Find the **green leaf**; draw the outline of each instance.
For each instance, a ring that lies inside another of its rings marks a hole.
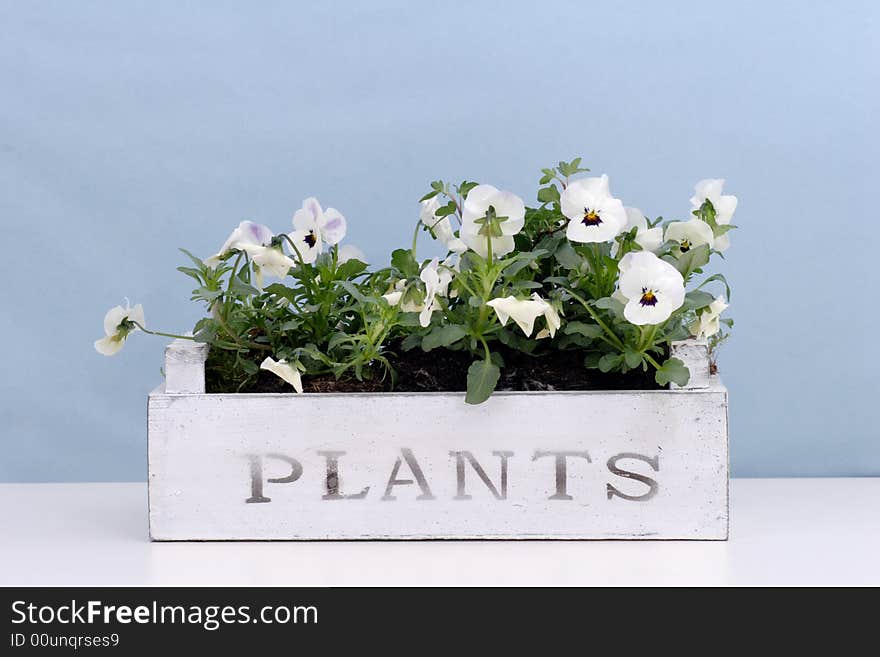
[[[700,284],[697,288],[698,290],[702,288],[711,282],[718,281],[722,282],[725,288],[727,302],[731,301],[730,300],[731,294],[731,290],[729,285],[726,279],[723,274],[718,273],[713,275],[709,277]]]
[[[434,349],[442,347],[447,347],[458,341],[467,334],[467,330],[465,326],[456,324],[447,324],[447,325],[435,327],[431,332],[424,336],[421,344],[423,351],[428,352]]]
[[[542,284],[534,281],[528,280],[522,280],[514,283],[510,286],[516,289],[539,289],[544,288]]]
[[[579,269],[583,261],[583,259],[575,250],[569,241],[566,240],[559,245],[554,255],[559,264],[568,270]]]
[[[179,250],[192,260],[192,261],[200,270],[206,267],[202,259],[198,258],[186,249],[180,248]]]
[[[616,353],[610,353],[602,356],[598,362],[598,369],[604,373],[610,372],[620,366],[623,361],[623,356]]]
[[[439,190],[434,190],[424,195],[421,199],[420,197],[419,202],[422,202],[430,199],[436,196],[439,192]]]
[[[472,363],[468,370],[467,379],[467,391],[465,401],[469,404],[480,404],[487,400],[491,395],[495,388],[500,377],[500,371],[499,367],[489,360],[480,360]]]
[[[444,217],[452,215],[456,213],[457,207],[454,201],[449,201],[446,205],[442,206],[435,211],[435,215],[438,217]]]
[[[552,203],[559,202],[560,198],[560,193],[555,185],[551,185],[539,189],[537,195],[538,202],[547,203]]]
[[[255,296],[260,294],[260,291],[256,288],[237,277],[230,278],[231,284],[231,291],[238,296]]]
[[[600,326],[596,324],[589,324],[577,321],[573,321],[566,324],[562,332],[569,335],[578,334],[590,338],[597,338],[602,335],[603,332]]]
[[[705,244],[689,250],[672,262],[686,280],[687,280],[694,271],[703,266],[709,262],[710,254],[709,246]]]
[[[536,260],[545,255],[547,255],[547,251],[539,249],[532,251],[518,253],[513,260],[513,262],[504,269],[503,274],[505,277],[509,277],[513,276]]]
[[[259,371],[259,366],[255,363],[249,360],[245,359],[239,359],[240,364],[247,374],[252,375],[256,375]]]
[[[360,260],[355,259],[351,259],[337,266],[336,278],[351,279],[362,273],[367,269],[368,265]]]
[[[634,349],[628,348],[624,354],[624,361],[626,365],[629,369],[634,369],[642,364],[642,355]]]
[[[356,285],[349,281],[343,280],[344,281],[339,281],[339,285],[343,287],[351,296],[361,303],[365,303],[367,299],[364,294],[360,291]]]
[[[458,190],[462,198],[466,198],[468,194],[474,187],[478,186],[479,183],[474,182],[470,181],[464,181],[459,186]]]
[[[684,309],[698,310],[707,306],[713,302],[714,296],[708,292],[697,289],[689,292],[685,295]]]
[[[296,294],[295,290],[279,283],[273,283],[265,288],[265,291],[276,296],[286,299],[291,302],[296,302]]]
[[[206,287],[201,287],[193,291],[192,296],[193,300],[213,301],[222,296],[223,292],[220,290],[213,290]]]
[[[613,297],[604,297],[599,299],[595,302],[595,306],[598,308],[611,311],[615,316],[620,317],[623,315],[624,305],[621,301]]]
[[[683,386],[688,383],[690,376],[689,370],[679,358],[668,358],[655,373],[655,380],[660,386],[665,386],[672,382],[679,386]]]
[[[411,251],[407,249],[397,249],[392,253],[391,262],[392,266],[398,270],[402,274],[404,278],[416,277],[419,273],[419,267],[415,260]]]
[[[397,319],[398,326],[415,328],[420,327],[419,313],[413,312],[401,312]]]
[[[196,282],[201,283],[203,279],[201,270],[189,267],[180,266],[175,269],[180,272],[196,280]]]

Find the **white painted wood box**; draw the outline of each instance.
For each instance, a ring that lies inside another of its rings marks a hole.
[[[683,389],[647,391],[534,392],[497,393],[482,406],[465,405],[462,393],[256,394],[205,394],[204,366],[208,347],[177,340],[166,349],[166,382],[149,395],[149,488],[151,537],[156,540],[500,539],[726,539],[728,534],[728,449],[727,392],[718,377],[710,374],[705,342],[685,341],[672,347],[691,369],[691,382]]]

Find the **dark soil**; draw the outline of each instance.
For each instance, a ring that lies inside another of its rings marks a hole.
[[[583,366],[585,354],[577,350],[548,352],[537,357],[511,350],[501,350],[504,363],[497,389],[501,391],[631,390],[660,389],[654,380],[653,369],[645,373],[640,369],[625,373],[603,373],[596,369],[588,369]],[[397,383],[392,388],[390,376],[383,380],[379,376],[362,381],[352,377],[344,377],[338,380],[332,375],[303,377],[304,392],[460,392],[466,389],[467,371],[474,358],[467,353],[440,349],[426,353],[417,348],[410,351],[391,349],[398,356],[389,358],[397,372]],[[239,390],[248,393],[261,393],[292,392],[292,387],[270,372],[260,371],[255,383]],[[209,366],[206,383],[208,392],[234,392],[236,388],[216,379]]]

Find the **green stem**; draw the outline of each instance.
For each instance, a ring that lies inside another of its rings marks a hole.
[[[413,235],[411,250],[412,255],[414,260],[416,260],[417,247],[417,243],[419,235],[421,228],[421,219],[416,224],[416,226]]]
[[[296,254],[301,266],[303,266],[306,264],[303,259],[302,255],[299,249],[289,236],[288,234],[282,233],[281,235],[283,239],[287,241],[290,246]]]
[[[222,314],[215,317],[228,336],[232,339],[234,343],[241,347],[249,349],[254,349],[268,351],[274,351],[271,347],[264,345],[243,340],[230,328]]]
[[[480,340],[483,346],[485,354],[485,360],[490,363],[491,360],[491,353],[487,342],[483,336],[480,336]]]
[[[582,305],[596,322],[606,333],[613,341],[614,345],[618,347],[621,351],[625,351],[625,347],[623,343],[619,338],[605,323],[583,298],[578,295],[568,288],[565,288],[568,293]]]
[[[175,334],[158,331],[149,330],[139,323],[133,320],[129,320],[133,324],[139,328],[143,332],[148,334],[177,339],[183,339],[193,341],[195,340],[194,336],[191,336]]]
[[[641,337],[639,347],[639,352],[643,353],[653,344],[654,338],[659,327],[659,325],[654,324],[646,332],[643,327],[640,327],[640,331]]]
[[[227,285],[226,293],[223,302],[223,311],[224,313],[229,306],[231,297],[231,291],[234,279],[237,276],[239,265],[243,256],[245,255],[243,251],[240,251],[234,261],[233,265]]]

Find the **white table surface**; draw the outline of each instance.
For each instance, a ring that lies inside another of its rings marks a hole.
[[[480,542],[152,543],[148,540],[146,485],[141,483],[93,484],[0,484],[0,585],[195,585],[218,586],[255,585],[306,586],[383,585],[880,585],[880,478],[862,479],[741,479],[732,481],[731,538],[729,542],[515,542]]]

